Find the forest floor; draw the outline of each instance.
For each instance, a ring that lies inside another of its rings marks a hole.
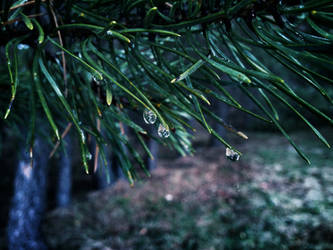
[[[245,154],[237,163],[226,160],[224,147],[208,148],[204,147],[198,148],[195,156],[172,159],[159,159],[158,167],[152,174],[152,178],[140,181],[132,188],[124,181],[120,181],[111,188],[91,193],[82,198],[75,200],[70,207],[49,212],[43,226],[43,230],[49,246],[53,249],[146,249],[284,249],[333,249],[333,151],[327,149],[307,133],[297,132],[292,135],[310,157],[313,164],[307,165],[281,135],[268,133],[254,133],[249,135],[250,139],[237,147]],[[333,143],[333,134],[327,129],[328,142]]]

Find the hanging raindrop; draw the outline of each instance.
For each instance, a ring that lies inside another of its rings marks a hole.
[[[238,161],[240,157],[240,155],[236,152],[233,150],[229,148],[226,148],[226,156],[229,160],[234,161]]]
[[[166,138],[170,136],[170,131],[168,126],[164,127],[161,123],[158,128],[158,135],[163,138]]]
[[[143,113],[143,118],[146,124],[153,124],[155,123],[157,118],[156,114],[152,111],[150,109],[146,108]]]

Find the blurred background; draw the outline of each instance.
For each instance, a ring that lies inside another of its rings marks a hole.
[[[249,137],[247,141],[220,128],[220,132],[227,137],[243,154],[238,161],[231,161],[225,157],[225,147],[216,142],[203,128],[195,123],[194,144],[195,152],[193,156],[180,156],[175,152],[156,144],[150,145],[155,157],[154,161],[147,161],[153,174],[150,179],[143,175],[132,187],[116,168],[116,162],[112,163],[111,179],[108,184],[102,169],[93,175],[86,175],[82,168],[78,148],[74,141],[66,141],[69,152],[65,158],[60,149],[48,162],[49,168],[47,189],[46,214],[42,219],[41,236],[48,249],[269,249],[333,249],[333,152],[327,149],[292,116],[287,112],[281,114],[288,124],[288,129],[295,140],[310,157],[312,164],[308,165],[298,155],[281,134],[246,115],[240,115],[231,108],[222,107],[225,121],[230,122]],[[10,136],[1,133],[7,140],[6,146],[2,148],[1,161],[2,171],[0,184],[1,214],[1,248],[6,249],[7,243],[5,235],[8,230],[8,216],[14,188],[15,172],[17,144],[10,140]],[[333,142],[332,128],[317,123],[329,143]],[[52,148],[45,146],[40,149],[43,155],[48,156]],[[66,171],[61,171],[62,167],[70,166]],[[20,197],[20,202],[24,204],[24,197]],[[61,173],[63,182],[58,181]],[[39,192],[31,189],[27,192]]]

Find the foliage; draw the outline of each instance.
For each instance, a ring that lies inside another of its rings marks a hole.
[[[332,126],[333,120],[302,96],[303,89],[309,87],[315,89],[314,98],[320,96],[329,107],[333,103],[328,91],[333,81],[330,70],[332,66],[332,45],[333,35],[329,33],[332,26],[333,1],[323,0],[293,1],[259,0],[159,1],[155,0],[121,1],[110,0],[78,1],[30,1],[2,1],[1,20],[1,47],[6,63],[0,65],[1,97],[1,108],[7,127],[27,130],[27,143],[32,152],[35,134],[44,129],[42,125],[47,120],[50,129],[47,133],[54,142],[61,139],[61,129],[71,125],[76,130],[85,172],[89,172],[87,163],[91,157],[86,138],[94,137],[100,152],[100,157],[106,165],[105,147],[109,145],[131,183],[135,177],[133,160],[144,168],[143,160],[138,151],[129,140],[129,130],[150,154],[144,138],[152,138],[175,149],[183,155],[192,152],[190,140],[191,119],[195,119],[226,146],[238,152],[207,123],[209,117],[245,139],[244,135],[228,125],[210,109],[210,100],[218,100],[278,128],[290,142],[299,154],[309,163],[308,158],[294,142],[282,125],[275,103],[282,103],[304,122],[328,148],[328,142],[304,115],[308,110]],[[256,53],[266,54],[302,79],[302,86],[296,86],[284,80],[282,72],[275,72]],[[156,115],[168,138],[160,138],[150,131],[139,115],[146,108]],[[227,90],[226,86],[241,89],[244,95],[239,99],[248,98],[256,104],[262,112],[255,113],[242,106],[233,93]]]

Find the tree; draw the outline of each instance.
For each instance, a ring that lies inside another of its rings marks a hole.
[[[9,249],[46,249],[40,231],[40,226],[43,214],[46,207],[47,173],[47,154],[45,154],[45,143],[43,146],[43,141],[37,138],[36,143],[37,154],[33,162],[31,160],[29,155],[25,151],[20,152],[20,159],[18,162],[17,171],[15,179],[14,194],[12,201],[9,217],[8,232],[8,239]]]
[[[89,174],[88,161],[96,157],[95,170],[100,159],[107,165],[105,147],[111,147],[113,156],[131,184],[136,177],[135,166],[139,165],[149,175],[139,151],[130,140],[135,140],[151,156],[146,138],[151,138],[184,154],[192,152],[190,140],[192,127],[189,121],[193,118],[225,145],[232,159],[238,159],[241,153],[216,132],[207,121],[212,119],[222,124],[227,130],[243,138],[247,138],[245,134],[225,123],[223,119],[210,110],[210,100],[213,98],[275,127],[282,132],[302,158],[311,162],[284,129],[275,104],[282,103],[304,122],[328,148],[328,142],[306,116],[309,111],[331,126],[333,121],[323,110],[302,95],[303,88],[314,88],[313,97],[325,100],[329,111],[332,107],[331,86],[333,79],[330,71],[332,66],[332,18],[333,2],[328,0],[280,1],[272,0],[206,1],[196,0],[172,1],[142,0],[136,1],[94,0],[71,1],[40,0],[36,1],[2,1],[1,8],[1,100],[1,110],[6,121],[2,126],[13,130],[25,124],[23,136],[27,136],[27,147],[34,151],[34,139],[41,124],[47,123],[48,142],[53,144],[62,140],[60,131],[71,125],[79,142],[84,169]],[[302,87],[285,81],[282,72],[276,72],[256,55],[266,53],[273,60],[302,79]],[[98,144],[93,158],[89,151],[86,139],[90,135]],[[249,98],[261,111],[255,113],[242,104],[243,98]],[[237,100],[226,87],[241,89],[243,96]],[[128,127],[135,138],[127,137],[124,126]],[[146,123],[142,124],[142,113]]]

